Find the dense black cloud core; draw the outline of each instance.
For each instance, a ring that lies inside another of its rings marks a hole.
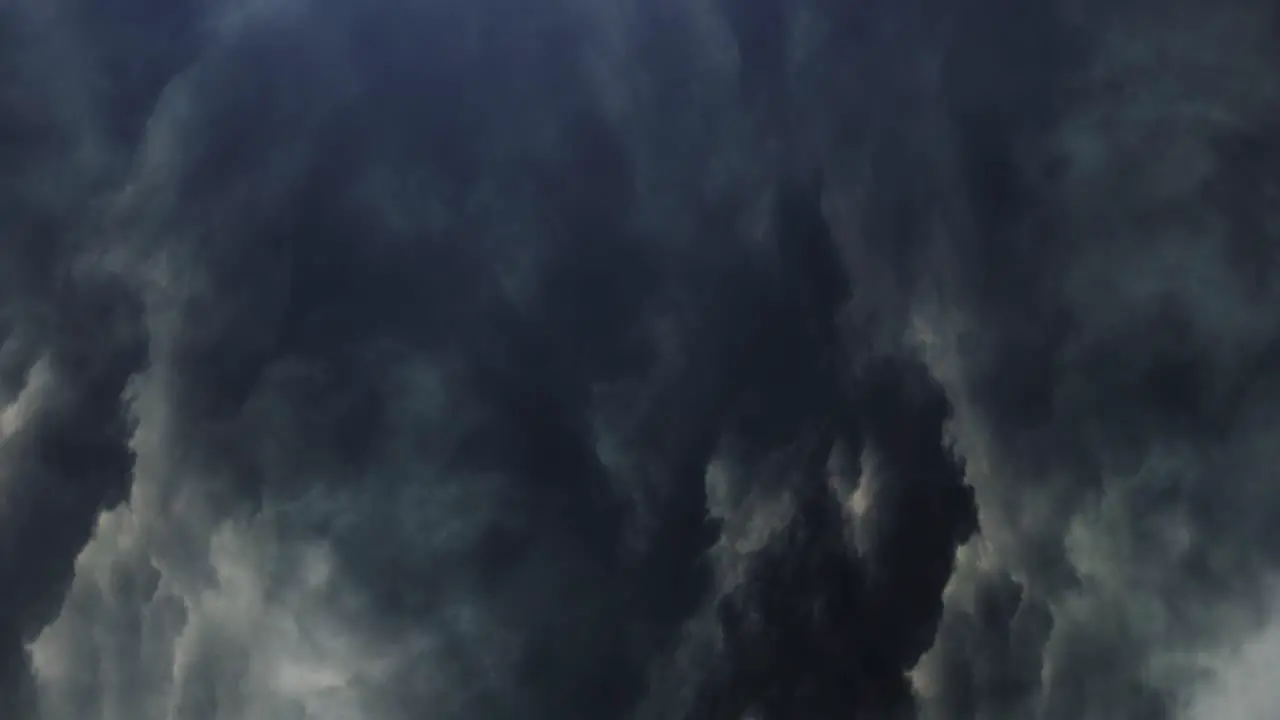
[[[1272,621],[1280,535],[1280,6],[1261,0],[859,0],[470,0],[10,0],[0,5],[0,718],[19,720],[749,720],[1262,720],[1280,711],[1266,671],[1280,656]]]

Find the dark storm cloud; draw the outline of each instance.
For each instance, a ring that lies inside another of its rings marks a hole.
[[[36,693],[24,649],[58,613],[61,598],[71,580],[74,558],[89,538],[93,521],[100,509],[121,502],[128,492],[129,457],[120,393],[141,356],[142,338],[130,296],[112,282],[82,276],[73,259],[83,242],[86,202],[110,161],[106,149],[81,118],[86,80],[75,65],[81,60],[72,43],[54,30],[48,15],[16,5],[0,10],[0,72],[4,77],[0,100],[0,261],[0,527],[0,668],[0,715],[18,718],[34,717]]]
[[[980,265],[956,256],[970,318],[953,356],[961,405],[961,448],[989,464],[975,481],[987,536],[1021,591],[974,589],[972,614],[958,613],[955,621],[961,665],[979,673],[938,716],[993,717],[1035,712],[1045,717],[1176,717],[1202,669],[1194,654],[1246,631],[1269,606],[1275,542],[1266,519],[1276,514],[1275,477],[1264,436],[1274,433],[1276,317],[1273,281],[1260,279],[1275,269],[1275,203],[1261,198],[1277,189],[1275,82],[1266,80],[1274,63],[1274,11],[1244,3],[1207,7],[1185,2],[1159,16],[1138,5],[1121,13],[1084,6],[1074,39],[1078,60],[1063,72],[1064,108],[1042,127],[996,125],[1011,137],[1027,132],[1035,144],[1002,159],[1004,195],[977,227],[991,253]],[[1038,647],[1039,672],[1019,670]],[[944,630],[938,653],[952,653]]]
[[[1276,267],[1280,201],[1276,16],[1261,3],[770,2],[544,3],[294,0],[106,5],[66,0],[0,9],[0,209],[0,519],[0,715],[23,719],[498,718],[1168,718],[1219,713],[1197,656],[1222,652],[1265,623],[1275,558]]]

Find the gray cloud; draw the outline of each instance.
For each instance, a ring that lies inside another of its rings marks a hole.
[[[637,717],[721,720],[847,717],[905,720],[1262,717],[1275,570],[1276,286],[1280,185],[1275,10],[1256,2],[771,2],[543,3],[298,0],[99,4],[12,1],[0,11],[0,717],[22,720],[174,720]]]

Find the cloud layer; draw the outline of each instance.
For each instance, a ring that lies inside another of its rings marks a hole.
[[[542,718],[992,720],[1265,718],[1275,705],[1264,681],[1280,551],[1280,410],[1280,10],[1253,0],[872,2],[488,0],[169,0],[13,0],[0,6],[0,717],[22,720],[538,720]]]

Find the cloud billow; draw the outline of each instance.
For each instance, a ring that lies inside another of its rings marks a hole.
[[[1257,2],[910,3],[736,0],[703,3],[266,0],[116,4],[16,1],[0,10],[0,713],[16,720],[525,718],[860,718],[940,720],[1263,717],[1271,696],[1256,667],[1266,664],[1275,569],[1276,464],[1280,146],[1274,9]]]

